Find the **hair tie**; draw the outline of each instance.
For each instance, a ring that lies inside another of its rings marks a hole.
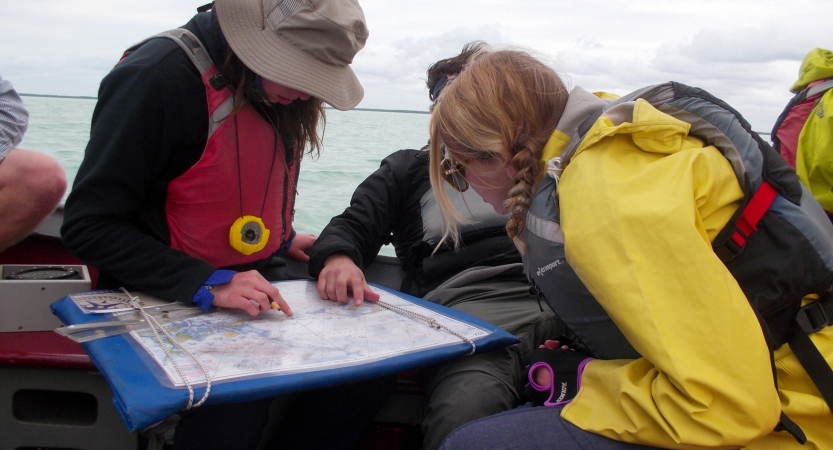
[[[436,101],[436,100],[446,85],[448,81],[448,75],[443,75],[437,82],[432,89],[429,96],[431,101]]]

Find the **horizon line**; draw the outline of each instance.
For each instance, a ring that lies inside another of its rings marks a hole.
[[[84,99],[87,100],[97,100],[97,97],[87,96],[72,96],[64,95],[42,94],[20,93],[18,94],[21,96],[41,97],[52,98]],[[429,111],[406,110],[402,109],[389,109],[367,108],[358,108],[358,107],[351,110],[378,112],[390,112],[401,113],[424,114],[429,114]],[[330,109],[336,109],[326,104],[325,108]]]
[[[427,111],[407,110],[377,109],[377,108],[357,108],[350,109],[352,110],[360,111],[379,112],[408,113],[411,114],[431,114]],[[85,96],[70,96],[62,95],[40,94],[20,93],[17,95],[24,96],[56,98],[85,99],[97,100],[97,97]],[[771,132],[756,132],[757,134],[762,135],[771,136]],[[325,105],[325,109],[336,109],[328,105]]]

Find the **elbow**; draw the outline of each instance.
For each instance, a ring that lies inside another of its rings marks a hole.
[[[755,409],[724,412],[708,419],[704,418],[699,419],[703,427],[695,439],[701,440],[704,435],[711,434],[715,437],[715,445],[743,448],[769,434],[773,432],[779,421],[780,415],[780,407],[771,407],[763,405],[759,408]]]
[[[703,443],[703,439],[715,446],[745,447],[749,444],[771,433],[779,423],[781,408],[779,397],[770,378],[767,382],[771,385],[757,389],[739,386],[735,389],[714,392],[710,401],[701,403],[701,408],[691,408],[690,417],[695,423],[691,437],[692,442]],[[682,442],[688,440],[683,437]]]
[[[65,217],[64,223],[62,224],[60,232],[61,236],[61,240],[64,247],[69,253],[75,256],[84,261],[84,258],[79,253],[79,248],[75,233],[74,228],[70,222],[67,222]]]
[[[781,401],[773,384],[766,390],[748,401],[745,408],[739,408],[731,413],[730,425],[739,431],[736,442],[738,445],[745,446],[773,432],[779,422],[781,414]]]
[[[83,261],[86,261],[84,249],[88,244],[89,232],[93,228],[87,216],[81,214],[77,206],[73,204],[72,198],[70,198],[64,208],[64,219],[60,230],[62,243],[66,250]]]

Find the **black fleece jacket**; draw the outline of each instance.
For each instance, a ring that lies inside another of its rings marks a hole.
[[[379,168],[358,186],[351,199],[351,204],[341,215],[334,217],[320,235],[310,251],[309,271],[314,278],[318,276],[327,257],[334,253],[348,254],[362,270],[372,263],[383,245],[393,243],[397,256],[408,275],[399,290],[421,297],[458,272],[473,266],[493,266],[521,262],[520,255],[503,227],[495,227],[463,234],[463,247],[457,252],[446,248],[432,256],[433,247],[424,239],[421,199],[430,188],[428,152],[419,150],[400,150],[386,157]]]
[[[216,268],[171,248],[165,206],[168,184],[198,161],[206,145],[208,130],[208,111],[205,89],[197,69],[175,42],[164,37],[150,40],[128,56],[103,79],[93,115],[90,138],[71,193],[66,202],[62,236],[66,248],[86,263],[100,269],[98,288],[124,287],[140,290],[164,298],[190,302],[195,292]],[[199,13],[183,27],[194,33],[206,46],[214,63],[220,65],[226,54],[214,12]]]

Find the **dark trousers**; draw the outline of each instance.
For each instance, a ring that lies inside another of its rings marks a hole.
[[[395,385],[395,375],[303,393],[294,399],[284,420],[280,422],[265,448],[277,450],[295,449],[324,450],[353,449],[360,439],[366,427],[383,404]]]
[[[524,407],[465,424],[449,435],[439,450],[474,450],[487,449],[520,450],[553,449],[551,448],[594,450],[646,450],[654,447],[626,443],[612,440],[580,429],[560,417],[563,407]]]
[[[357,443],[365,429],[394,387],[395,375],[381,378],[302,393],[294,395],[286,413],[266,445],[265,449],[352,449]],[[261,439],[269,417],[269,410],[273,397],[255,401],[204,406],[180,413],[181,418],[176,427],[174,438],[174,450],[251,450],[256,448]]]
[[[272,400],[269,398],[250,402],[207,405],[181,412],[181,418],[176,427],[174,437],[174,450],[189,450],[212,449],[242,450],[253,449],[257,446],[268,418],[268,410]]]

